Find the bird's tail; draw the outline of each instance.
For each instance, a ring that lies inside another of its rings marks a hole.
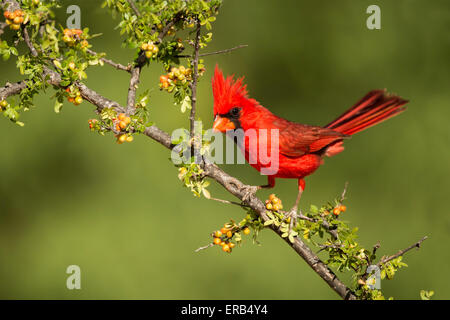
[[[375,90],[370,92],[352,107],[347,111],[335,120],[327,125],[326,127],[347,135],[352,135],[388,119],[404,111],[407,107],[403,107],[408,101],[394,95],[389,95],[383,90]]]

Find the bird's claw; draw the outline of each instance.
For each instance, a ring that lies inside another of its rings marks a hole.
[[[260,188],[259,186],[248,186],[244,188],[243,189],[244,195],[242,199],[242,200],[244,203],[248,203],[248,199],[249,200],[251,196],[255,195],[256,193]]]

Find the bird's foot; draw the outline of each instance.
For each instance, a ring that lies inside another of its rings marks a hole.
[[[244,203],[248,203],[248,199],[249,200],[251,196],[255,195],[257,191],[261,189],[261,187],[259,186],[245,186],[247,187],[243,188],[244,195],[242,199],[242,200]]]

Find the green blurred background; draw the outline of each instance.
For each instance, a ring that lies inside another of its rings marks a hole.
[[[448,204],[450,185],[450,132],[448,128],[450,113],[450,4],[447,0],[351,1],[238,1],[226,0],[214,25],[214,40],[208,50],[219,50],[246,43],[249,47],[229,54],[205,58],[207,72],[199,87],[199,115],[210,127],[212,123],[212,98],[210,80],[216,62],[229,74],[245,75],[251,95],[278,115],[303,123],[324,125],[344,111],[371,89],[385,88],[410,100],[408,111],[400,116],[358,135],[348,142],[344,153],[331,159],[308,180],[301,207],[322,204],[340,194],[345,182],[349,181],[348,210],[342,217],[360,230],[360,243],[369,248],[381,241],[380,254],[392,254],[426,235],[430,237],[419,251],[411,251],[404,257],[409,267],[399,272],[393,281],[382,281],[385,295],[401,299],[418,299],[420,289],[435,289],[437,299],[450,299],[450,279],[447,272],[450,262],[449,242],[450,220]],[[210,242],[209,233],[231,218],[240,219],[245,212],[237,208],[194,197],[179,181],[166,149],[144,137],[139,137],[132,144],[116,145],[112,136],[102,137],[89,131],[86,124],[94,108],[85,102],[79,107],[66,103],[61,114],[54,114],[51,91],[35,99],[37,109],[22,115],[26,126],[21,128],[3,119],[0,128],[0,298],[107,299],[338,299],[337,295],[282,241],[271,231],[262,232],[260,239],[262,246],[254,245],[247,236],[244,245],[228,255],[215,248],[195,253],[195,249]],[[103,36],[92,41],[95,50],[125,64],[133,59],[135,53],[121,47],[115,21],[101,6],[101,1],[76,1],[82,9],[82,25]],[[156,124],[167,131],[187,126],[187,118],[172,103],[171,97],[157,89],[158,77],[163,71],[162,66],[153,66],[144,72],[139,92],[151,88],[151,115]],[[107,97],[125,104],[129,76],[108,66],[90,70],[87,84]],[[262,184],[266,179],[248,165],[223,165],[224,169],[249,184]],[[296,180],[278,180],[275,192],[289,207],[296,197]],[[82,274],[82,290],[66,289],[66,267],[72,264],[80,265]],[[382,30],[366,29],[366,9],[371,3],[381,6]],[[2,83],[20,79],[12,61],[0,63]],[[214,197],[232,199],[214,183],[210,189]],[[57,15],[65,22],[65,6],[75,2],[66,1]]]

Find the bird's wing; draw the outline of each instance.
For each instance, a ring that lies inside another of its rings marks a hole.
[[[294,123],[284,119],[274,121],[273,125],[279,128],[279,143],[280,153],[289,157],[299,157],[305,154],[316,152],[337,141],[348,138],[348,136],[330,129],[316,126],[312,126]]]

